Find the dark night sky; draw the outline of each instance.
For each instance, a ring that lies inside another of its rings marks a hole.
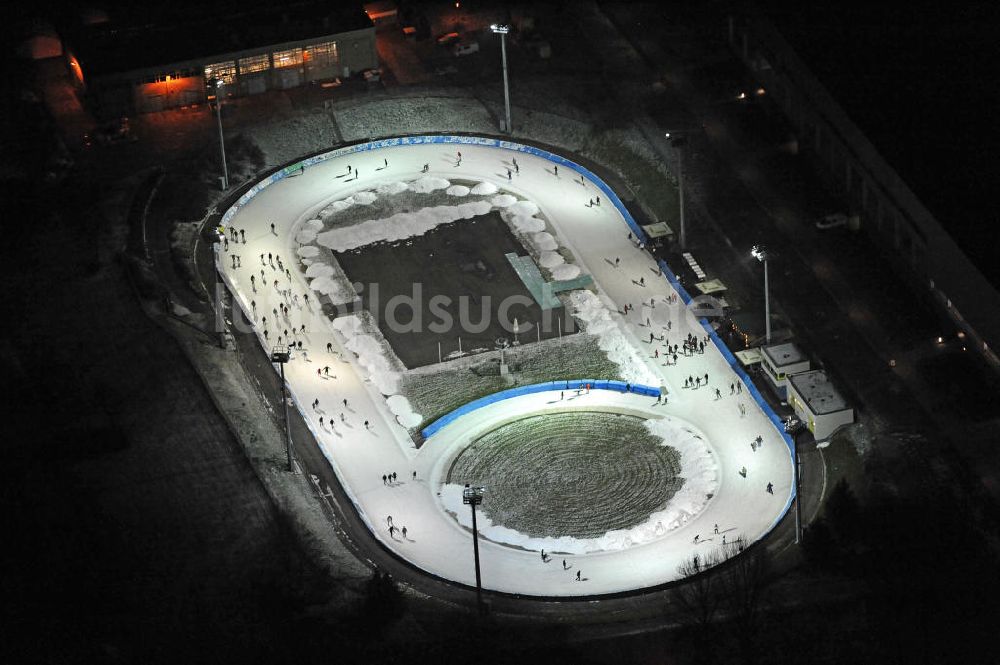
[[[993,118],[1000,105],[1000,42],[995,31],[1000,24],[1000,4],[912,3],[900,11],[900,5],[873,3],[847,11],[825,3],[799,3],[790,12],[783,3],[763,1],[763,7],[799,54],[866,135],[994,285],[1000,286],[1000,268],[997,264],[1000,218],[995,195],[1000,191],[1000,136]]]

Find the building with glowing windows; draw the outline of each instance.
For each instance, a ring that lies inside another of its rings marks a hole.
[[[237,3],[215,3],[195,15],[106,15],[69,30],[64,33],[65,56],[86,104],[99,116],[108,117],[155,111],[205,102],[215,95],[215,81],[221,81],[226,96],[252,95],[273,89],[286,89],[313,82],[347,77],[364,70],[378,67],[374,25],[360,6],[308,1],[261,8],[247,8]]]

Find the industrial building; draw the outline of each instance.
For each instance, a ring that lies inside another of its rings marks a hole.
[[[85,103],[100,117],[113,117],[202,103],[215,95],[216,80],[222,82],[225,96],[242,96],[348,76],[378,66],[373,23],[358,4],[321,3],[310,0],[255,8],[236,3],[214,3],[195,14],[150,16],[145,8],[138,14],[104,16],[64,31],[65,58]]]

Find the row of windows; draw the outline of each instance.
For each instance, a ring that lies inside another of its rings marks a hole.
[[[326,42],[305,47],[254,55],[241,58],[237,61],[229,61],[211,64],[204,67],[203,76],[208,83],[220,78],[227,85],[235,82],[237,74],[246,74],[275,69],[290,67],[300,67],[305,63],[312,67],[325,67],[338,64],[338,50],[336,42]]]

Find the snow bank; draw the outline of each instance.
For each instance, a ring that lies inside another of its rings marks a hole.
[[[317,232],[314,230],[306,228],[302,228],[295,237],[295,241],[300,244],[308,244],[313,242],[317,236]]]
[[[446,193],[451,196],[462,197],[468,196],[471,191],[469,187],[462,185],[453,185],[447,188]]]
[[[671,497],[663,508],[650,514],[644,522],[627,529],[613,530],[595,538],[555,537],[534,537],[494,523],[486,510],[480,512],[477,525],[482,535],[491,540],[536,551],[541,549],[578,555],[595,552],[621,550],[655,541],[687,523],[705,508],[710,496],[718,492],[718,465],[703,436],[682,420],[668,417],[657,420],[647,420],[645,425],[650,432],[662,440],[662,445],[676,449],[680,455],[680,475],[684,480],[680,489]],[[462,496],[463,484],[445,484],[441,491],[441,503],[463,526],[471,528],[471,515],[463,503]]]
[[[517,230],[524,233],[530,233],[543,231],[545,227],[545,223],[543,220],[533,217],[520,215],[512,217],[512,223]]]
[[[439,225],[486,214],[492,209],[488,202],[480,201],[460,204],[456,206],[436,206],[424,208],[413,212],[397,213],[387,218],[366,221],[352,226],[332,229],[319,234],[316,239],[319,244],[337,251],[346,251],[378,242],[392,242],[424,234]]]
[[[350,315],[339,317],[333,321],[333,326],[343,334],[346,339],[345,347],[357,356],[359,364],[366,370],[368,377],[383,395],[395,395],[399,389],[400,374],[394,370],[384,350],[383,343],[372,335],[363,332],[363,325],[357,315]]]
[[[628,382],[650,385],[659,385],[660,381],[646,365],[643,359],[639,357],[613,318],[611,311],[596,294],[588,290],[571,291],[569,297],[575,316],[584,323],[585,332],[597,336],[601,350],[605,352],[609,360],[618,365],[622,378]]]
[[[446,179],[430,176],[424,176],[408,185],[409,190],[419,193],[430,193],[437,190],[448,188],[451,183]]]
[[[514,214],[529,217],[536,215],[539,211],[538,205],[531,201],[519,201],[509,206],[509,211]]]
[[[370,205],[379,197],[373,192],[367,191],[364,191],[353,194],[352,198],[356,204],[365,205]]]
[[[474,186],[471,191],[474,195],[492,195],[499,191],[498,186],[490,182],[483,181]]]
[[[549,251],[554,251],[559,247],[554,237],[549,232],[541,232],[531,235],[530,242],[538,252]]]
[[[576,278],[581,272],[580,268],[576,265],[570,264],[563,264],[552,270],[552,275],[555,280],[568,280]]]
[[[332,265],[317,262],[309,266],[305,273],[307,277],[313,278],[322,277],[329,277],[333,275],[335,271]]]
[[[541,253],[538,263],[541,267],[551,269],[564,263],[566,263],[564,257],[557,252],[553,251],[546,251]]]
[[[407,398],[402,395],[392,395],[385,400],[390,410],[397,418],[397,420],[403,427],[410,428],[418,426],[423,421],[423,416],[413,412],[412,407]]]
[[[375,191],[380,195],[386,196],[393,195],[406,191],[409,187],[407,183],[399,181],[388,183],[377,186]]]
[[[297,253],[300,257],[307,258],[312,258],[318,256],[320,252],[319,248],[314,246],[306,246],[298,248]]]
[[[500,194],[491,198],[492,205],[499,208],[506,208],[511,206],[518,202],[518,200],[515,196],[508,194]]]
[[[311,281],[309,285],[311,290],[324,294],[334,304],[341,304],[350,302],[354,300],[355,294],[348,290],[340,282],[329,275],[324,275],[316,278]]]

